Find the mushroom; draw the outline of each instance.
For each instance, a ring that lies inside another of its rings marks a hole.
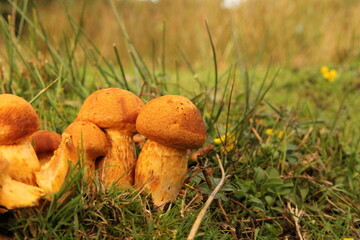
[[[135,171],[135,185],[138,187],[144,187],[152,196],[153,202],[156,207],[162,208],[167,202],[171,202],[175,200],[183,184],[187,170],[187,149],[193,149],[201,147],[204,143],[206,139],[206,133],[205,126],[199,111],[193,103],[185,97],[174,95],[167,95],[154,99],[148,102],[141,111],[137,119],[136,124],[138,132],[148,138],[139,155]]]
[[[132,138],[136,131],[135,125],[137,116],[144,104],[140,98],[128,91],[117,88],[107,88],[92,93],[84,102],[79,112],[75,121],[89,121],[95,124],[99,127],[104,130],[107,135],[111,145],[109,150],[105,157],[99,163],[99,174],[102,181],[107,185],[115,184],[125,186],[132,186],[134,179],[135,155],[135,150]]]
[[[110,146],[110,144],[105,133],[96,125],[90,122],[85,122],[80,121],[70,124],[63,132],[71,135],[80,160],[82,155],[84,155],[84,164],[87,170],[87,175],[90,177],[91,174],[95,173],[96,160],[101,157],[105,156]]]
[[[68,172],[69,166],[69,162],[77,162],[77,155],[75,146],[70,135],[64,132],[62,135],[60,144],[58,148],[54,153],[50,160],[41,166],[40,170],[35,173],[36,177],[36,182],[39,187],[44,190],[45,194],[49,194],[58,192],[61,188],[65,181]],[[45,199],[51,200],[50,195]]]
[[[44,195],[43,190],[35,186],[31,185],[15,180],[11,176],[10,178],[9,170],[11,170],[10,165],[11,162],[0,156],[0,205],[9,209],[13,209],[27,207],[37,206],[42,195]]]
[[[8,209],[34,206],[37,205],[40,198],[43,194],[42,190],[36,186],[34,171],[38,170],[40,165],[35,152],[32,146],[30,135],[39,129],[39,119],[33,107],[24,99],[15,95],[7,94],[1,94],[0,97],[0,204]]]
[[[35,178],[34,171],[39,169],[40,165],[37,157],[32,145],[30,136],[39,129],[39,119],[33,107],[24,99],[15,95],[7,94],[0,94],[0,155],[9,162],[8,170],[9,177],[14,180],[35,186]]]
[[[42,166],[51,159],[54,154],[54,151],[59,147],[61,140],[61,135],[58,134],[54,132],[46,130],[42,130],[35,132],[31,137],[34,149],[37,155],[38,159],[40,163],[40,167]]]
[[[108,139],[103,131],[93,123],[78,121],[80,122],[75,122],[69,125],[63,132],[61,142],[50,161],[44,164],[38,172],[36,172],[36,179],[38,186],[44,190],[46,194],[54,193],[59,191],[63,185],[68,172],[69,163],[70,161],[74,166],[80,158],[81,160],[84,153],[85,167],[90,170],[86,172],[89,178],[90,174],[95,172],[95,160],[99,157],[104,156],[109,146]],[[45,199],[51,200],[51,196]]]

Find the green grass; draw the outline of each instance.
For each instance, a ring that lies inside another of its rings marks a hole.
[[[42,128],[61,133],[74,119],[84,99],[93,91],[107,87],[121,87],[140,95],[145,102],[156,96],[167,94],[181,94],[191,99],[202,112],[208,135],[207,144],[213,144],[215,139],[228,134],[228,138],[215,145],[215,150],[189,162],[189,171],[184,190],[177,200],[163,211],[155,210],[152,206],[150,196],[139,195],[137,190],[112,187],[106,190],[98,184],[94,190],[83,180],[81,171],[70,174],[64,189],[55,196],[52,202],[47,202],[37,208],[20,209],[1,216],[0,229],[6,229],[17,239],[33,238],[38,239],[186,239],[196,217],[210,194],[221,178],[221,173],[215,157],[218,153],[226,171],[227,179],[203,220],[196,239],[296,239],[299,233],[306,239],[339,239],[347,237],[360,237],[360,168],[359,145],[360,141],[359,88],[359,62],[353,62],[339,66],[331,66],[338,69],[339,75],[335,82],[329,83],[321,75],[319,66],[297,69],[279,68],[275,66],[246,66],[243,61],[235,61],[222,71],[218,69],[217,49],[212,43],[211,27],[207,28],[210,40],[205,43],[212,52],[208,57],[213,59],[213,64],[197,70],[184,54],[180,60],[189,69],[166,70],[166,56],[162,54],[152,56],[153,62],[146,62],[128,36],[125,40],[132,66],[125,69],[116,46],[108,46],[114,50],[115,61],[105,58],[64,4],[62,8],[71,27],[71,38],[53,40],[44,28],[35,11],[30,12],[25,8],[17,8],[24,24],[23,34],[16,36],[5,19],[0,19],[1,46],[1,92],[17,94],[30,101],[40,116]],[[122,33],[127,36],[120,15],[118,21]],[[269,135],[267,129],[273,129],[273,134]],[[117,14],[116,6],[111,9]]]

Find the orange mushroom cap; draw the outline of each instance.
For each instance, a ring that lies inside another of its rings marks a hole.
[[[184,97],[176,95],[167,95],[153,99],[147,103],[143,108],[137,118],[136,125],[138,132],[150,139],[166,146],[182,149],[192,149],[201,147],[204,143],[206,139],[206,132],[203,120],[199,111],[193,103],[188,99]]]
[[[136,124],[136,119],[140,111],[144,104],[141,99],[129,91],[117,88],[109,88],[105,89],[99,90],[87,97],[82,106],[75,121],[89,121],[94,123],[103,129],[110,128],[125,129],[133,133],[136,131],[135,122]]]
[[[41,130],[36,132],[32,135],[31,136],[35,152],[38,154],[47,153],[51,153],[55,151],[59,146],[61,141],[61,135],[51,131],[45,130]]]
[[[94,159],[100,156],[104,156],[109,148],[110,144],[107,138],[105,133],[96,125],[90,122],[77,121],[71,124],[64,130],[64,133],[68,133],[72,137],[75,147],[80,150],[82,147],[89,157]]]
[[[38,130],[40,125],[39,119],[33,107],[24,99],[15,95],[9,94],[0,94],[0,124],[1,128],[0,133],[0,145],[11,145],[16,143],[22,139],[29,136]]]

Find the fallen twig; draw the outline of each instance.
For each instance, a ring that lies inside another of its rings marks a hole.
[[[190,159],[194,161],[198,160],[198,157],[206,156],[208,153],[214,151],[215,148],[213,144],[209,144],[204,147],[197,151],[196,151],[192,154]]]
[[[256,219],[255,218],[252,214],[251,212],[246,206],[239,202],[233,199],[231,199],[229,200],[240,206],[246,211],[247,211],[251,218],[251,222],[253,227],[254,232],[256,228],[255,223]],[[252,234],[251,239],[254,239],[254,235],[252,231]]]
[[[263,140],[257,131],[253,126],[251,129],[255,136],[258,140],[261,145],[263,142]]]
[[[221,179],[219,183],[214,190],[210,195],[206,202],[205,202],[204,206],[198,215],[193,225],[187,238],[187,240],[192,240],[194,239],[197,232],[204,217],[207,210],[214,199],[214,198],[218,192],[225,182],[225,178],[226,178],[224,169],[218,154],[216,154],[217,159],[221,170],[222,175]]]

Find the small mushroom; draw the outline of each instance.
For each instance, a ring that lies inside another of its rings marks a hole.
[[[89,122],[83,122],[79,121],[71,124],[65,129],[61,137],[61,142],[58,148],[54,153],[50,161],[46,162],[36,174],[36,179],[38,186],[42,188],[46,194],[54,193],[59,191],[64,183],[68,172],[70,161],[74,166],[80,158],[81,160],[84,153],[85,166],[90,170],[87,173],[89,177],[91,173],[95,172],[95,160],[99,157],[104,156],[109,146],[108,140],[104,132],[94,124]],[[51,197],[47,197],[46,200],[51,200]]]
[[[63,132],[69,134],[72,138],[79,157],[81,160],[81,156],[84,155],[84,164],[87,169],[87,174],[90,178],[90,175],[95,173],[96,160],[101,157],[105,156],[110,146],[110,144],[105,133],[96,125],[90,122],[86,122],[78,121],[70,124]]]
[[[54,154],[54,151],[59,147],[61,140],[61,135],[51,131],[45,130],[42,130],[35,132],[31,137],[34,149],[36,153],[40,163],[40,167],[42,166],[50,160]]]
[[[88,121],[93,123],[105,131],[107,135],[111,145],[107,154],[99,163],[99,175],[103,182],[107,185],[115,184],[125,186],[132,186],[134,180],[135,150],[132,138],[136,131],[135,125],[137,116],[144,104],[140,98],[128,91],[117,88],[107,88],[92,93],[84,102],[79,112],[75,121]]]
[[[184,181],[187,170],[188,159],[187,158],[187,149],[193,149],[201,147],[204,143],[206,139],[206,133],[205,126],[199,111],[193,103],[185,97],[174,95],[167,95],[154,99],[147,103],[141,111],[136,122],[136,126],[139,133],[148,138],[139,155],[135,171],[135,185],[138,187],[145,187],[152,195],[153,202],[155,206],[161,208],[168,202],[174,201],[178,194]]]
[[[34,171],[39,169],[40,165],[37,157],[32,145],[30,136],[39,129],[39,119],[33,107],[24,99],[15,95],[7,94],[0,94],[0,153],[5,160],[9,161],[8,173],[11,178],[17,181],[32,185],[35,185],[35,180]]]
[[[66,133],[62,133],[62,138],[60,144],[58,148],[54,153],[50,160],[40,167],[42,168],[35,173],[36,177],[36,182],[39,187],[44,190],[45,194],[49,194],[58,192],[61,188],[65,181],[68,172],[69,166],[69,162],[76,162],[78,157],[76,151],[73,141],[70,135]],[[50,196],[45,199],[50,200],[51,198]]]

